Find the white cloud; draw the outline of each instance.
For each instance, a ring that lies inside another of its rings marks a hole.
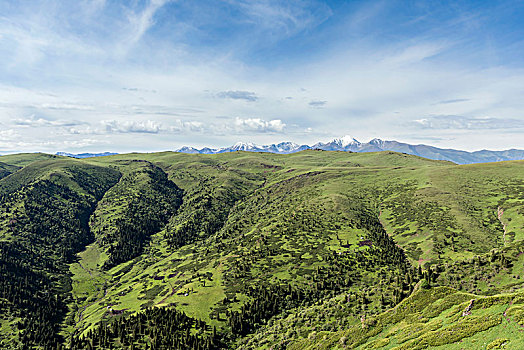
[[[13,140],[19,137],[20,135],[13,129],[7,129],[5,130],[0,130],[0,139],[4,141],[11,140]]]
[[[101,122],[107,133],[150,133],[155,134],[165,129],[161,123],[151,120],[142,121],[126,120],[123,121],[119,120],[105,120]]]
[[[524,120],[514,119],[491,118],[487,117],[471,117],[452,115],[445,115],[443,116],[434,116],[418,119],[413,121],[415,126],[425,129],[433,129],[438,130],[438,129],[471,130],[475,130],[518,129],[524,128]]]
[[[126,37],[122,40],[118,50],[120,53],[125,55],[131,48],[141,40],[144,35],[154,23],[154,16],[157,11],[167,3],[172,0],[150,0],[143,10],[139,12],[129,11],[128,16],[128,25]]]
[[[26,127],[32,127],[36,128],[41,127],[61,127],[74,126],[86,124],[87,123],[79,121],[71,120],[52,120],[42,117],[38,117],[34,114],[24,118],[18,118],[13,120],[12,123],[17,126]]]
[[[180,131],[200,132],[205,130],[205,124],[201,122],[197,121],[183,121],[177,120],[176,123],[175,130]]]
[[[269,132],[281,133],[287,125],[281,120],[276,119],[274,120],[266,121],[259,118],[253,118],[243,119],[236,117],[234,124],[236,130],[242,132],[242,131],[251,132],[260,132],[264,133]]]

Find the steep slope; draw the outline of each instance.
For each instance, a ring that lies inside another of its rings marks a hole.
[[[68,264],[72,262],[77,252],[82,249],[92,238],[88,225],[88,219],[97,201],[109,187],[116,183],[119,173],[111,169],[64,160],[44,160],[35,165],[26,167],[0,181],[0,301],[2,308],[0,343],[3,347],[15,347],[17,343],[25,347],[36,345],[47,347],[61,342],[58,332],[59,325],[66,312],[65,304],[71,288],[71,282],[68,276]]]
[[[105,247],[108,260],[104,262],[103,268],[108,269],[141,255],[144,247],[148,242],[149,236],[159,231],[177,210],[182,203],[182,191],[172,182],[168,180],[167,176],[160,168],[146,161],[115,162],[123,175],[118,183],[109,190],[98,204],[90,223],[91,228],[101,247]]]
[[[346,329],[335,332],[312,331],[305,338],[292,342],[287,348],[292,349],[408,349],[412,350],[429,348],[456,349],[493,349],[497,348],[512,349],[521,349],[524,345],[524,335],[521,330],[524,325],[524,292],[491,296],[487,297],[464,293],[445,287],[439,287],[430,289],[419,289],[395,307],[379,315],[364,318],[358,323]]]
[[[422,293],[416,299],[418,305],[408,313],[400,313],[398,319],[384,318],[380,326],[369,333],[358,331],[371,325],[375,325],[376,313],[367,313],[364,307],[357,314],[349,302],[356,297],[351,293],[342,293],[334,297],[321,299],[311,306],[299,307],[272,319],[253,334],[243,338],[237,342],[237,347],[242,349],[290,348],[301,348],[327,349],[334,348],[354,348],[362,344],[361,349],[394,348],[402,343],[402,348],[410,349],[416,346],[411,342],[403,344],[406,340],[422,336],[427,332],[439,329],[441,325],[435,328],[435,321],[440,320],[444,311],[457,304],[491,295],[495,296],[494,300],[498,307],[488,312],[496,316],[515,304],[522,304],[523,282],[520,276],[524,267],[524,241],[518,241],[508,247],[479,256],[473,260],[465,260],[421,270],[423,290],[415,293]],[[455,344],[456,348],[485,348],[486,344],[496,340],[501,328],[506,328],[506,324],[486,337],[480,333],[485,330],[480,323],[484,321],[480,319],[468,325],[472,331],[463,333],[463,337],[474,337],[468,341],[449,337],[444,343],[446,348],[453,348],[451,344],[460,340],[461,344]],[[522,318],[517,310],[522,310],[522,305],[514,305],[516,318],[520,325],[510,325],[512,329],[505,341],[512,340],[516,350],[520,348],[524,339],[521,334]],[[419,313],[417,319],[413,318],[412,311],[420,311],[425,309],[425,313],[436,311],[429,319]],[[386,339],[397,330],[404,327],[398,340]],[[487,343],[474,345],[475,339],[486,339],[491,338]],[[479,305],[475,300],[475,309],[487,308],[485,304]],[[358,300],[363,306],[370,302],[367,298]],[[454,289],[441,287],[430,288],[431,285],[449,286]],[[380,292],[380,288],[374,288],[367,293]],[[381,332],[382,328],[391,328],[389,332]],[[445,337],[446,332],[438,333],[438,337]],[[394,309],[388,313],[398,314],[398,310]],[[515,291],[518,291],[518,298],[513,298]],[[508,304],[509,300],[509,304],[502,310],[500,305]],[[498,294],[504,291],[511,294]],[[466,309],[465,304],[460,310]],[[445,298],[438,302],[434,300]],[[389,299],[386,294],[385,300]]]

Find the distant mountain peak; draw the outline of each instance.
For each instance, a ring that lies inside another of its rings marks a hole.
[[[247,151],[255,149],[259,147],[255,144],[253,143],[240,142],[236,142],[231,148],[235,150],[243,150]]]
[[[369,140],[369,144],[371,144],[382,148],[384,146],[385,142],[384,140],[377,138],[375,138],[370,141]]]
[[[337,138],[332,141],[333,142],[338,144],[342,147],[346,147],[350,145],[359,145],[361,144],[358,140],[354,138],[349,135],[346,135],[341,138]]]
[[[286,141],[275,144],[263,145],[257,145],[253,143],[245,142],[237,142],[233,146],[214,149],[205,147],[199,150],[198,148],[184,146],[175,152],[189,153],[213,154],[240,151],[273,153],[280,154],[287,154],[312,149],[319,149],[328,151],[361,152],[391,151],[419,156],[430,159],[451,161],[458,164],[464,164],[477,163],[524,159],[524,150],[520,150],[514,149],[502,151],[491,151],[485,150],[473,152],[469,152],[451,149],[443,149],[432,146],[424,145],[415,145],[394,141],[389,141],[375,138],[368,142],[364,143],[360,142],[355,138],[347,135],[340,138],[336,138],[328,142],[319,142],[313,145],[300,145],[294,142]]]

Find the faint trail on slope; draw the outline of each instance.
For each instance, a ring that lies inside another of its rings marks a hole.
[[[504,213],[504,210],[499,206],[497,210],[497,216],[500,223],[502,224],[503,228],[503,238],[504,246],[506,246],[506,235],[507,231],[506,228],[506,224],[502,221],[502,217]]]
[[[76,326],[77,330],[78,330],[83,319],[83,314],[86,309],[91,306],[100,301],[107,295],[108,289],[104,287],[102,291],[101,289],[101,293],[103,290],[103,295],[92,302],[84,306],[78,315],[79,320],[76,322]]]
[[[175,287],[174,288],[168,278],[168,281],[167,281],[171,289],[171,293],[169,294],[164,298],[160,301],[155,304],[155,306],[161,304],[165,303],[166,300],[170,297],[174,295],[175,295],[176,292],[181,289],[182,285],[180,285],[180,284]],[[173,278],[181,277],[184,274],[181,272],[177,272]],[[166,268],[164,271],[165,271],[168,269]]]

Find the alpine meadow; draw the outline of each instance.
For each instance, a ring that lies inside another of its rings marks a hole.
[[[108,349],[112,348],[155,349],[345,349],[497,348],[520,349],[524,344],[524,280],[520,278],[524,267],[524,161],[461,165],[392,152],[358,153],[308,150],[288,155],[242,152],[213,155],[172,153],[130,154],[80,159],[42,154],[14,154],[0,157],[3,173],[0,183],[1,203],[1,347],[10,348]]]

